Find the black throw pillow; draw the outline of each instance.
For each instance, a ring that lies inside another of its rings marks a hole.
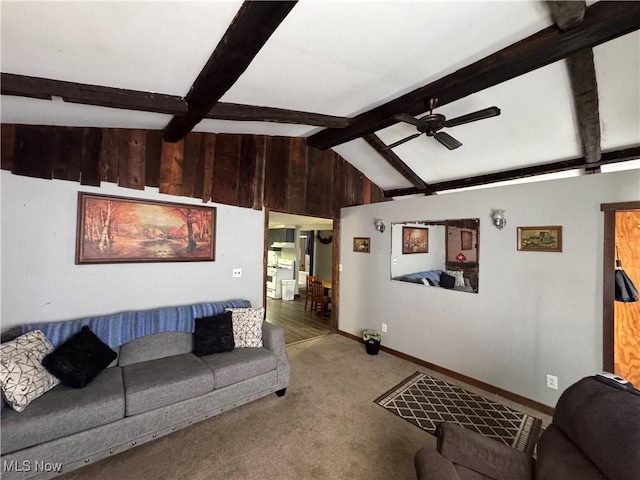
[[[455,277],[447,274],[443,272],[440,276],[440,280],[439,283],[440,287],[449,289],[454,288],[455,284]]]
[[[81,330],[42,359],[42,365],[53,375],[58,378],[63,385],[74,388],[81,388],[87,385],[117,357],[117,353],[104,343],[92,332],[88,326],[83,326]]]
[[[235,346],[233,331],[232,312],[228,311],[211,317],[197,318],[195,321],[194,344],[194,355],[201,356],[234,350]]]

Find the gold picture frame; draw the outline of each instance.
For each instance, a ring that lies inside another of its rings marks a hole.
[[[151,262],[178,262],[215,261],[216,207],[197,206],[158,201],[86,193],[81,191],[78,196],[78,213],[76,251],[76,264]]]
[[[370,249],[371,241],[370,237],[353,237],[353,251],[361,253],[370,253]]]
[[[547,252],[562,252],[562,226],[527,226],[527,227],[517,227],[517,247],[518,251]]]

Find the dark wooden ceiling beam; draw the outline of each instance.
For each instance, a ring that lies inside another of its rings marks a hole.
[[[548,0],[547,4],[553,20],[562,31],[566,31],[579,26],[583,23],[586,11],[586,2],[579,0]]]
[[[219,100],[246,70],[251,62],[297,2],[293,1],[245,1],[196,80],[185,98],[188,106],[188,113],[174,117],[164,129],[163,135],[164,141],[173,142],[181,140],[200,122]]]
[[[46,100],[50,100],[54,97],[61,97],[65,102],[174,115],[181,115],[188,111],[186,102],[179,96],[85,84],[5,73],[1,73],[0,90],[3,95],[19,96]],[[348,126],[350,118],[268,107],[236,104],[218,102],[204,118],[238,121],[247,121],[270,122],[316,126],[328,128]]]
[[[599,101],[596,76],[593,54],[593,50],[588,48],[569,55],[566,60],[573,96],[575,110],[583,155],[588,163],[598,162],[601,156],[601,138],[599,108]],[[587,4],[583,1],[552,0],[547,2],[553,20],[562,31],[567,31],[579,27],[584,20]]]
[[[62,98],[65,102],[124,109],[176,115],[187,112],[187,107],[185,102],[181,97],[141,91],[93,85],[12,74],[2,72],[0,79],[0,92],[4,95],[9,95],[51,100],[53,96]]]
[[[260,121],[278,123],[292,123],[305,125],[320,126],[330,128],[343,128],[349,126],[350,118],[313,113],[260,106],[255,106],[229,103],[217,102],[205,117],[211,119],[218,119],[238,121]]]
[[[430,187],[408,166],[392,151],[388,149],[385,149],[386,146],[382,140],[376,135],[372,133],[364,136],[364,140],[378,152],[391,166],[408,180],[416,188],[420,189],[422,193],[428,194],[431,193]]]
[[[571,87],[583,155],[588,163],[595,163],[601,159],[601,135],[599,109],[599,99],[593,53],[593,49],[586,49],[568,56],[566,60]]]
[[[469,187],[525,178],[535,176],[572,170],[585,168],[590,169],[597,168],[603,165],[640,159],[640,145],[603,153],[600,160],[596,162],[588,163],[584,157],[510,170],[449,181],[429,184],[429,192],[436,192]],[[384,191],[384,196],[388,198],[416,194],[428,193],[418,188],[408,188],[404,189],[396,189]]]
[[[329,148],[352,140],[387,127],[398,122],[393,117],[401,112],[416,116],[426,111],[425,101],[437,96],[439,105],[444,105],[467,96],[550,64],[586,48],[590,48],[639,29],[640,25],[640,2],[610,1],[601,1],[587,8],[584,20],[580,25],[566,32],[562,32],[554,25],[438,80],[357,116],[353,119],[349,127],[342,129],[327,129],[310,136],[307,142],[309,146],[321,149]]]

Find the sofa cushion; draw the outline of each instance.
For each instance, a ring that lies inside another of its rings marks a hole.
[[[276,359],[275,355],[265,348],[244,348],[218,354],[200,357],[211,369],[214,375],[216,388],[221,388],[276,369]]]
[[[33,401],[26,410],[20,413],[8,409],[2,410],[2,454],[28,447],[119,420],[124,417],[125,407],[122,374],[120,367],[113,367],[103,371],[88,385],[82,389],[76,389],[60,385]]]
[[[191,333],[179,332],[164,332],[141,337],[124,344],[120,348],[118,365],[123,366],[183,354],[191,352],[193,348],[193,336]]]
[[[537,446],[536,480],[553,480],[567,478],[573,478],[583,480],[607,480],[607,478],[559,428],[551,424],[542,435]]]
[[[48,371],[59,379],[62,384],[74,388],[83,388],[89,383],[117,357],[116,353],[93,333],[88,326],[83,326],[81,330],[58,347],[43,359],[42,364]]]
[[[9,405],[17,412],[21,412],[33,401],[60,383],[58,379],[47,371],[41,363],[45,356],[53,351],[53,346],[41,331],[35,330],[2,344],[0,348],[0,384],[3,395]]]
[[[265,307],[258,307],[256,308],[238,308],[226,309],[232,312],[232,316],[234,340],[236,348],[250,348],[263,346],[262,335],[262,327],[265,316]]]
[[[141,413],[198,396],[213,390],[214,386],[214,377],[211,371],[202,360],[191,353],[188,353],[125,366],[123,370],[126,406],[126,415],[129,416]]]
[[[618,389],[599,381],[594,377],[586,377],[569,387],[561,396],[556,406],[552,423],[561,430],[608,479],[623,479],[636,477],[640,471],[640,429],[637,421],[640,417],[640,397],[625,390]]]
[[[224,352],[233,350],[235,346],[232,319],[232,313],[227,311],[215,316],[200,318],[195,319],[195,331],[193,337],[193,353],[198,356]]]

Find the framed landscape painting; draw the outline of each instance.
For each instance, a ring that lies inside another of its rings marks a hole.
[[[356,252],[366,253],[370,253],[370,237],[353,237],[353,251]]]
[[[428,228],[410,227],[403,226],[402,235],[403,233],[402,250],[402,254],[407,254],[428,253]]]
[[[518,227],[517,232],[518,237],[517,239],[519,251],[554,252],[562,252],[562,226],[544,226],[542,227]]]
[[[164,202],[84,193],[80,191],[78,199],[78,212],[76,250],[76,264],[143,262],[170,262],[215,261],[216,208],[186,205]]]

